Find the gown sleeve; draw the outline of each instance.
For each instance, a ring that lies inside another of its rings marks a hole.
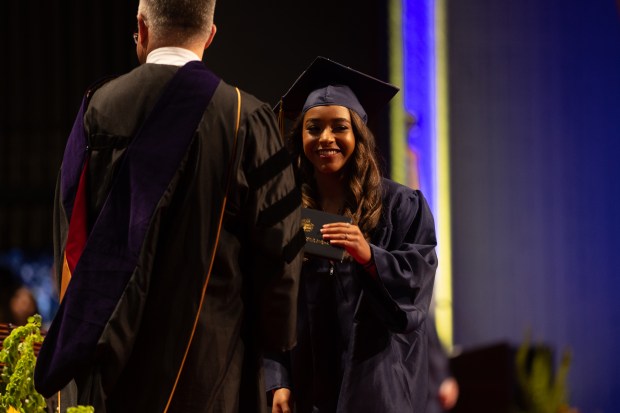
[[[296,186],[290,158],[281,138],[275,117],[270,107],[263,105],[250,114],[246,124],[241,128],[247,128],[242,167],[238,169],[244,176],[240,179],[246,182],[248,193],[244,209],[248,212],[249,244],[251,249],[249,267],[253,275],[251,283],[258,314],[254,315],[257,321],[256,330],[262,341],[261,345],[267,351],[279,352],[292,348],[296,341],[297,295],[302,256],[303,238],[300,221],[301,217],[301,194]]]
[[[254,272],[258,275],[254,281],[260,310],[258,330],[263,338],[263,364],[267,399],[270,406],[272,390],[284,387],[291,388],[289,350],[296,344],[297,293],[301,268],[302,248],[305,240],[300,222],[301,195],[296,186],[289,154],[279,138],[280,134],[271,109],[266,106],[252,114],[248,120],[249,138],[246,143],[243,172],[254,210],[250,215],[254,222],[254,230],[250,235],[254,251],[252,267],[261,270]]]
[[[385,181],[382,218],[371,244],[372,259],[375,265],[370,271],[360,266],[358,273],[365,293],[368,297],[375,312],[390,330],[399,333],[409,332],[418,329],[424,321],[431,300],[437,261],[435,249],[437,243],[432,213],[422,193],[394,183],[390,181]]]
[[[291,354],[289,350],[284,352],[271,352],[264,354],[263,364],[265,379],[265,388],[267,395],[268,404],[271,405],[273,397],[272,395],[272,391],[282,388],[292,388],[291,365]]]

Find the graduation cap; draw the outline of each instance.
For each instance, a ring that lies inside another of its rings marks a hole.
[[[297,79],[281,99],[274,109],[279,116],[294,119],[311,108],[317,106],[337,105],[346,107],[356,112],[367,123],[367,113],[375,113],[382,109],[399,90],[396,86],[382,81],[319,55],[311,64]]]

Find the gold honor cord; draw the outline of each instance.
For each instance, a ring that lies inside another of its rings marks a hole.
[[[226,189],[222,203],[216,238],[212,251],[207,276],[203,285],[201,299],[198,307],[191,334],[180,366],[172,389],[168,401],[164,410],[164,413],[168,411],[178,384],[180,376],[186,361],[195,333],[199,320],[206,293],[207,286],[209,281],[213,266],[222,226],[227,198],[227,194],[232,176],[234,161],[237,149],[237,138],[240,122],[241,98],[239,89],[235,87],[237,95],[237,114],[232,152],[230,161],[228,167]]]

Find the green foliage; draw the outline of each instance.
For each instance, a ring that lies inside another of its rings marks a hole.
[[[41,316],[37,315],[28,318],[28,323],[24,326],[16,327],[4,341],[0,355],[0,363],[4,364],[0,377],[0,413],[10,412],[10,407],[20,413],[43,413],[47,412],[45,399],[34,389],[34,369],[36,361],[34,350],[34,345],[43,341],[41,333]]]
[[[94,407],[90,406],[77,406],[75,407],[71,407],[67,409],[66,413],[94,413]]]
[[[529,333],[524,342],[519,348],[516,355],[516,372],[518,383],[522,393],[525,410],[519,410],[523,413],[557,413],[565,411],[569,411],[567,383],[566,384],[571,357],[569,350],[563,352],[557,372],[555,372],[552,354],[550,350],[535,351],[530,347]]]

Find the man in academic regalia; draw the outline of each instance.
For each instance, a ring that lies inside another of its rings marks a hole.
[[[200,59],[217,31],[213,21],[215,0],[140,0],[137,18],[136,50],[141,66],[124,75],[95,85],[86,93],[65,150],[56,191],[54,245],[62,303],[42,345],[35,372],[36,390],[65,407],[78,404],[95,406],[95,412],[254,412],[266,406],[260,353],[289,350],[295,343],[296,303],[303,233],[300,229],[300,195],[295,186],[293,174],[271,107],[227,84],[207,69]]]

